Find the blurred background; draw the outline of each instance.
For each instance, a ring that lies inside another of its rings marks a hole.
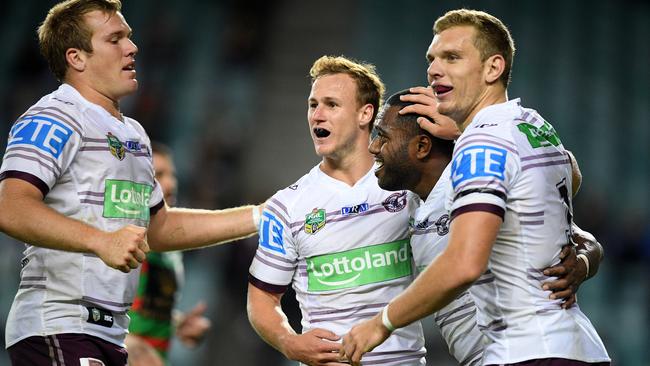
[[[140,91],[122,102],[124,113],[140,121],[153,139],[167,144],[173,148],[180,180],[179,205],[212,209],[262,201],[277,191],[291,184],[318,162],[307,130],[306,101],[310,87],[308,72],[313,61],[323,54],[344,55],[375,64],[390,94],[410,86],[426,84],[425,52],[431,40],[433,21],[445,11],[463,6],[488,11],[502,20],[511,29],[517,47],[509,98],[521,97],[524,105],[538,110],[558,131],[564,144],[575,153],[584,174],[583,186],[574,203],[576,223],[596,236],[605,247],[606,257],[598,275],[580,288],[580,306],[596,326],[613,360],[613,365],[650,366],[650,4],[647,0],[543,1],[422,1],[342,0],[316,1],[294,0],[224,0],[220,1],[164,0],[123,0],[123,13],[134,31],[133,39],[139,47],[137,66]],[[185,254],[186,282],[179,308],[187,310],[201,298],[207,302],[213,327],[203,345],[191,351],[174,343],[170,356],[173,365],[292,365],[259,339],[248,323],[245,305],[248,268],[256,246],[256,238],[236,243]],[[5,1],[0,15],[0,135],[6,136],[13,121],[32,104],[58,86],[39,53],[35,30],[55,1],[36,0]],[[0,234],[0,318],[2,338],[9,308],[19,282],[20,259],[24,246]],[[426,322],[429,365],[454,365],[429,318]],[[286,295],[286,310],[296,328],[300,315],[290,293]],[[0,348],[0,366],[9,365],[5,348]],[[7,140],[0,140],[2,152]]]

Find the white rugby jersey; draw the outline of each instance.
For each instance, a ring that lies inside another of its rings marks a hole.
[[[449,178],[450,164],[445,170],[425,201],[416,210],[413,218],[410,222],[412,235],[411,244],[413,255],[418,271],[421,272],[447,247],[449,227],[449,214],[445,207],[445,200],[450,183]],[[476,322],[476,305],[468,291],[465,291],[453,301],[433,315],[435,322],[447,344],[451,355],[455,357],[461,366],[474,366],[481,365],[484,345],[484,336],[478,328]]]
[[[73,87],[63,83],[57,90],[41,99],[16,121],[10,132],[6,151],[0,171],[0,180],[11,177],[24,179],[39,188],[44,195],[44,203],[60,213],[106,231],[115,231],[129,224],[148,227],[151,207],[154,211],[162,205],[162,192],[155,181],[150,151],[150,142],[143,128],[134,120],[129,118],[119,121],[102,108],[85,100]],[[122,346],[129,322],[126,312],[133,300],[138,282],[139,268],[126,274],[107,266],[94,254],[68,252],[37,247],[27,244],[22,262],[21,281],[7,320],[6,341],[8,347],[29,336],[42,336],[60,333],[83,333],[93,335]]]
[[[315,328],[325,328],[343,337],[354,325],[375,315],[394,297],[407,288],[414,278],[414,270],[409,242],[408,221],[418,199],[408,191],[391,192],[380,189],[372,169],[352,187],[325,174],[318,165],[296,183],[277,193],[268,201],[262,216],[258,249],[250,267],[250,283],[268,292],[281,293],[292,283],[301,309],[303,333]],[[425,365],[424,339],[420,322],[415,323],[397,330],[381,345],[363,356],[363,365]]]
[[[490,340],[484,355],[484,364],[506,364],[541,358],[561,358],[592,362],[610,361],[607,352],[593,326],[577,305],[567,310],[561,309],[561,300],[549,300],[550,291],[542,291],[542,283],[550,279],[541,273],[544,268],[558,263],[561,248],[569,242],[572,218],[571,197],[571,167],[569,159],[553,127],[532,109],[523,108],[518,100],[487,107],[478,113],[456,143],[451,171],[451,181],[453,188],[449,195],[452,221],[458,214],[473,211],[488,211],[501,216],[504,220],[497,237],[488,264],[488,270],[470,290],[477,304],[479,326]]]

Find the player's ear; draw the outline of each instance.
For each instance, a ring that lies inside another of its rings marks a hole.
[[[426,158],[429,154],[431,150],[432,146],[432,142],[430,138],[424,134],[420,134],[415,137],[416,147],[416,155],[417,159],[422,159]]]
[[[505,69],[505,60],[502,55],[496,54],[489,57],[484,63],[484,76],[485,80],[488,84],[492,84],[500,78],[503,73]]]
[[[81,72],[85,70],[86,62],[88,55],[83,51],[76,48],[67,48],[65,55],[68,66],[76,71]]]
[[[359,119],[361,128],[364,128],[369,125],[372,120],[374,112],[374,108],[372,104],[367,104],[363,106],[362,106],[359,113],[360,113]]]

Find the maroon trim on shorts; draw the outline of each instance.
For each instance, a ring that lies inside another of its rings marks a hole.
[[[44,197],[46,196],[50,189],[48,185],[42,180],[36,176],[32,174],[20,171],[12,170],[8,170],[1,173],[0,176],[0,181],[1,181],[7,178],[13,178],[20,179],[29,183],[33,185],[40,190]]]
[[[541,359],[529,360],[525,361],[511,364],[494,365],[496,364],[488,365],[486,366],[609,366],[611,362],[604,362],[590,363],[576,360],[557,358],[545,358]]]
[[[254,277],[253,275],[249,274],[249,283],[263,291],[275,294],[281,294],[285,293],[288,289],[287,285],[281,286],[283,285],[275,285],[267,283]]]
[[[46,336],[32,336],[18,342],[7,349],[13,366],[62,366],[79,365],[81,358],[90,358],[100,360],[106,365],[127,366],[127,353],[126,349],[100,338],[85,334],[65,333]]]

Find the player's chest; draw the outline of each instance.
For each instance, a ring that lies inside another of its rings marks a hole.
[[[292,225],[292,233],[296,241],[299,257],[307,258],[334,253],[340,253],[357,250],[362,248],[404,239],[408,236],[408,224],[409,214],[413,208],[413,201],[408,199],[406,192],[393,192],[380,191],[352,195],[334,194],[320,202],[314,202],[316,206],[302,205],[294,216],[296,220]]]
[[[81,143],[76,161],[87,172],[97,178],[112,179],[133,179],[137,181],[153,183],[153,170],[151,160],[150,146],[147,145],[145,138],[136,129],[129,125],[115,122],[109,123],[98,121],[88,121]]]

